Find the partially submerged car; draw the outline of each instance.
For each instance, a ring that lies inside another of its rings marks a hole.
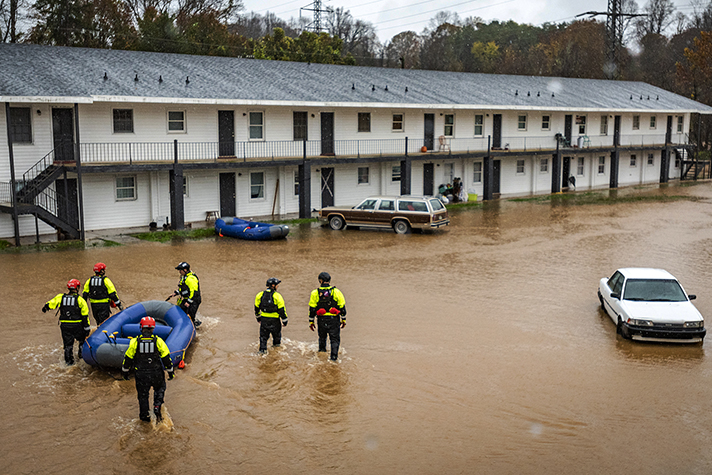
[[[646,341],[689,343],[703,343],[706,332],[702,315],[691,302],[696,296],[687,294],[675,277],[665,270],[648,268],[623,268],[618,270],[609,278],[600,279],[598,294],[601,306],[617,326],[617,331],[623,338]]]
[[[319,212],[319,220],[326,223],[334,230],[340,230],[348,226],[359,226],[383,228],[391,228],[398,234],[406,234],[412,229],[433,229],[448,225],[450,222],[447,210],[441,201],[437,197],[405,196],[373,196],[365,199],[357,205],[352,207],[324,207]]]

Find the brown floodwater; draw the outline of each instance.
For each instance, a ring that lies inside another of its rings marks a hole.
[[[109,248],[0,255],[4,287],[0,300],[4,331],[0,334],[1,473],[123,474],[242,473],[306,474],[583,473],[709,474],[712,470],[712,366],[704,345],[645,344],[620,339],[611,320],[600,310],[596,294],[599,279],[624,266],[661,266],[676,275],[688,292],[699,295],[695,303],[702,314],[712,319],[712,184],[622,190],[617,193],[690,195],[702,199],[582,205],[502,201],[452,212],[452,224],[441,233],[398,235],[385,231],[349,230],[338,232],[312,224],[295,226],[286,241],[248,242],[224,238],[166,244],[146,242]],[[171,418],[159,426],[139,422],[135,385],[82,363],[70,368],[63,365],[60,332],[53,314],[40,312],[43,303],[64,289],[68,278],[88,279],[94,262],[103,261],[125,304],[167,297],[179,278],[173,266],[186,259],[201,279],[203,302],[199,314],[204,323],[188,353],[186,369],[167,385],[165,406]],[[347,299],[348,325],[342,332],[342,349],[338,363],[327,362],[307,324],[309,294],[322,270],[328,271]],[[283,346],[258,356],[258,326],[253,315],[253,298],[271,275],[280,278],[290,322],[283,332]]]

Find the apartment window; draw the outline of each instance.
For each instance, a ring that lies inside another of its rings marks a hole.
[[[541,159],[540,160],[540,173],[548,173],[548,158],[543,158]]]
[[[650,129],[656,129],[656,116],[651,116],[650,119]]]
[[[168,132],[186,132],[185,115],[185,111],[168,111]]]
[[[481,114],[476,114],[475,117],[475,124],[474,135],[477,136],[483,136],[484,134],[484,116]]]
[[[264,112],[249,112],[249,140],[264,140]]]
[[[133,109],[113,109],[113,133],[134,133],[133,114]]]
[[[474,162],[474,164],[473,183],[481,183],[482,181],[482,162]]]
[[[525,160],[521,159],[516,161],[516,174],[520,175],[525,173]]]
[[[578,157],[577,162],[577,176],[583,176],[584,174],[584,170],[585,158],[583,157]]]
[[[630,157],[630,167],[636,167],[636,162],[637,158],[635,154],[632,154]]]
[[[358,184],[368,184],[369,182],[369,167],[359,167],[358,170]]]
[[[404,130],[404,115],[400,113],[396,114],[392,114],[392,131],[395,132],[403,132]]]
[[[684,117],[682,116],[678,116],[677,119],[677,133],[683,133],[684,119]]]
[[[649,152],[647,160],[647,165],[649,166],[653,166],[654,164],[654,154]]]
[[[633,118],[632,129],[635,130],[639,130],[640,126],[640,116],[638,115],[634,115]]]
[[[300,111],[293,111],[293,141],[303,141],[308,140],[308,113]]]
[[[117,201],[131,200],[135,200],[137,198],[136,181],[136,176],[123,176],[121,177],[117,177],[115,183],[115,192]]]
[[[392,182],[396,182],[401,180],[401,167],[402,166],[398,165],[392,167]]]
[[[581,135],[585,135],[586,133],[586,116],[581,116],[577,115],[575,121],[576,119],[576,124],[578,128],[578,134]]]
[[[550,130],[550,116],[548,115],[543,115],[542,118],[542,130]]]
[[[189,197],[189,188],[188,184],[189,180],[188,176],[183,175],[183,184],[182,189],[183,187],[183,194],[185,197]]]
[[[527,128],[527,116],[525,115],[518,115],[518,121],[517,126],[518,130],[526,130]]]
[[[13,143],[32,143],[31,113],[31,109],[27,106],[22,108],[10,108],[9,111],[10,132]]]
[[[598,161],[598,174],[601,175],[605,174],[605,156],[599,156]]]
[[[264,199],[265,177],[264,172],[250,172],[250,195],[251,199]]]
[[[299,174],[298,170],[294,170],[294,196],[298,196],[299,194],[300,185]]]
[[[603,115],[601,116],[600,129],[600,135],[607,135],[608,133],[608,117],[607,115]]]
[[[445,114],[444,119],[444,135],[447,137],[452,137],[454,134],[454,114]]]
[[[371,113],[358,113],[358,132],[371,132]]]

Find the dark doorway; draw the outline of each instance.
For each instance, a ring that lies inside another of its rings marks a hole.
[[[220,189],[220,217],[232,217],[236,216],[236,190],[235,173],[219,173]]]
[[[493,114],[493,123],[492,146],[493,149],[501,149],[502,135],[502,114]]]
[[[219,141],[219,156],[224,157],[230,157],[235,155],[235,143],[234,120],[234,111],[218,111]]]
[[[562,170],[561,185],[562,189],[568,189],[569,185],[569,178],[571,161],[571,157],[563,157],[562,164]]]
[[[499,194],[500,192],[501,165],[501,160],[493,160],[493,169],[492,192],[494,194]]]
[[[667,123],[665,139],[665,144],[669,144],[671,141],[672,132],[673,124],[673,117],[674,116],[670,115],[667,118]]]
[[[614,146],[620,146],[620,140],[621,120],[621,116],[618,115],[614,117]]]
[[[57,201],[57,215],[60,219],[69,224],[78,231],[79,227],[78,202],[77,183],[77,179],[59,179],[55,181]]]
[[[53,134],[55,161],[74,161],[74,137],[73,114],[72,109],[64,108],[52,108],[52,114]]]
[[[571,146],[572,144],[572,115],[565,115],[564,135],[566,140],[566,146]]]
[[[321,167],[321,201],[322,207],[330,206],[334,205],[334,167]]]
[[[334,132],[334,112],[321,112],[321,155],[327,155],[331,156],[335,155]]]
[[[432,151],[434,148],[434,124],[435,118],[434,114],[424,114],[424,145],[428,151]]]
[[[430,163],[423,164],[423,195],[429,196],[434,194],[434,164]]]

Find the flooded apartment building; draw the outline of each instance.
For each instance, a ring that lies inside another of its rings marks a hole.
[[[82,238],[87,230],[169,224],[173,229],[217,215],[245,217],[298,215],[305,218],[322,206],[355,203],[369,195],[390,194],[436,195],[440,186],[460,178],[467,191],[480,199],[632,185],[680,179],[693,147],[688,134],[692,113],[712,114],[712,108],[642,82],[499,75],[361,67],[170,54],[29,45],[5,44],[0,45],[0,129],[0,239],[60,232],[65,237]]]

